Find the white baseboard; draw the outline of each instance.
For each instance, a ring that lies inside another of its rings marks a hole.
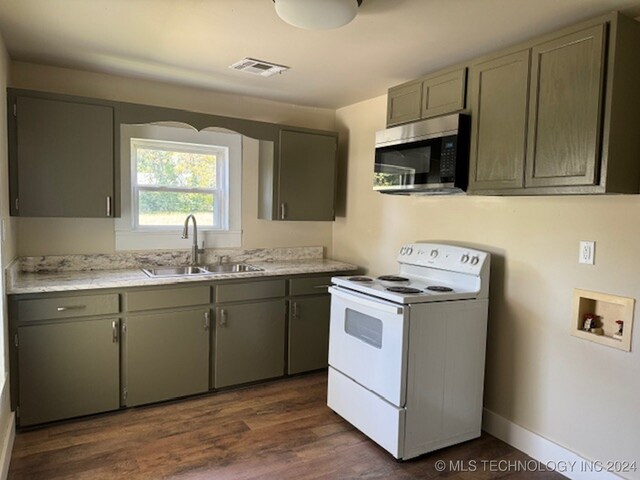
[[[11,411],[9,421],[7,421],[5,431],[2,432],[0,452],[0,479],[5,480],[7,479],[11,457],[15,436],[15,413]]]
[[[489,410],[484,409],[483,420],[483,430],[521,451],[550,468],[558,467],[556,471],[573,480],[620,480],[620,477],[610,472],[593,471],[593,461],[584,458],[564,447],[520,426]]]

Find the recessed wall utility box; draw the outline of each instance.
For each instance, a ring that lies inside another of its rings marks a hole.
[[[575,289],[573,297],[573,312],[571,324],[571,335],[622,350],[631,351],[631,337],[633,322],[635,299],[585,290]],[[585,319],[587,315],[594,315],[594,323],[590,328],[586,330]],[[618,335],[621,325],[617,322],[622,322],[622,335]]]

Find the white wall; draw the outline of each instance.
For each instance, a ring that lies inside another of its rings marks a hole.
[[[168,107],[247,119],[329,130],[335,130],[335,110],[299,106],[249,97],[227,94],[151,81],[17,62],[12,62],[10,87],[38,90]],[[83,253],[113,253],[115,249],[114,223],[111,219],[17,218],[18,239],[17,255],[24,256]],[[262,247],[323,246],[330,255],[332,228],[331,222],[272,222],[257,219],[257,196],[258,166],[257,153],[249,148],[243,166],[243,197],[242,202],[243,248]]]
[[[582,288],[640,299],[640,196],[450,197],[409,197],[384,195],[372,191],[375,131],[385,127],[386,96],[382,96],[337,110],[337,122],[341,140],[341,215],[333,226],[333,258],[365,266],[372,275],[396,271],[395,256],[403,243],[419,240],[439,240],[456,242],[490,251],[493,255],[486,381],[485,407],[498,414],[589,459],[640,461],[640,325],[635,328],[631,354],[569,336],[573,288]],[[597,241],[595,266],[578,265],[578,240]],[[629,477],[640,478],[638,471]]]

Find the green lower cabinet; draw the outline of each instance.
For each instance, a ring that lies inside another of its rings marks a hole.
[[[159,312],[130,316],[126,322],[126,329],[124,354],[126,395],[125,404],[129,406],[141,405],[208,391],[209,379],[210,312],[207,306],[174,312]]]
[[[292,374],[315,370],[327,367],[328,359],[329,326],[330,310],[330,295],[323,295],[308,298],[290,299],[289,304],[289,340],[288,363],[288,373]]]
[[[215,389],[284,375],[285,339],[285,325],[286,307],[284,299],[218,306],[216,310],[216,320],[213,362]]]
[[[54,323],[18,327],[19,413],[19,426],[25,426],[118,409],[120,405],[119,336],[119,321],[116,317],[107,319],[58,321]]]

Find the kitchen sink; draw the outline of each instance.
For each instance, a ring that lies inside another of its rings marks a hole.
[[[262,268],[243,263],[222,263],[203,266],[172,266],[146,267],[142,268],[143,272],[150,277],[192,276],[199,275],[250,272],[263,271]]]
[[[204,267],[208,272],[213,273],[233,273],[250,272],[263,271],[263,269],[249,264],[241,263],[223,263],[221,264],[207,265]]]
[[[156,267],[142,268],[143,272],[150,277],[169,276],[181,276],[202,275],[210,273],[202,267],[194,266],[180,266],[176,267],[172,266],[162,266],[160,267]]]

